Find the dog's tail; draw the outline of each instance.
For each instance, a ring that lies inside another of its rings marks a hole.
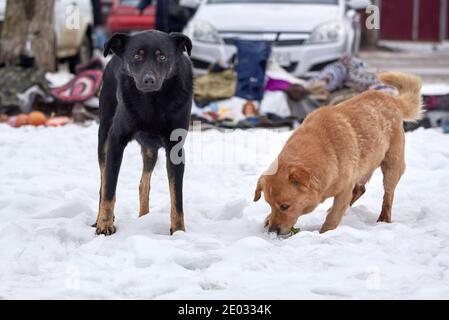
[[[423,113],[421,91],[421,79],[415,76],[409,74],[397,72],[385,72],[378,75],[379,79],[386,84],[395,87],[399,92],[399,97],[395,97],[401,101],[400,107],[405,121],[412,122],[421,119]]]

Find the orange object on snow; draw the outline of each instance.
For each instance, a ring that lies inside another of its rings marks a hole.
[[[49,126],[56,127],[60,126],[65,125],[70,121],[69,117],[64,116],[60,116],[58,117],[54,117],[50,118],[46,121],[46,125]]]
[[[44,113],[43,113],[39,111],[32,111],[28,116],[28,124],[36,126],[45,125],[47,120],[47,118]]]
[[[28,124],[28,115],[26,114],[20,114],[16,116],[15,123],[11,126],[16,127],[20,127]]]

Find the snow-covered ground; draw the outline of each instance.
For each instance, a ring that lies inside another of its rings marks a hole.
[[[449,136],[434,130],[420,130],[407,134],[407,170],[397,189],[392,224],[376,224],[382,198],[382,179],[377,171],[368,186],[367,192],[346,215],[341,226],[337,230],[320,235],[318,231],[330,202],[323,203],[315,212],[298,222],[301,232],[287,239],[278,239],[264,232],[262,224],[269,208],[263,201],[252,203],[253,192],[258,176],[274,158],[290,133],[276,134],[270,131],[235,132],[226,134],[214,131],[190,135],[186,146],[188,158],[184,191],[187,232],[169,236],[169,201],[164,159],[158,162],[153,178],[150,199],[151,214],[138,219],[138,188],[141,166],[140,150],[134,142],[126,150],[118,186],[116,212],[117,233],[109,237],[94,235],[94,229],[90,227],[96,218],[99,177],[96,156],[97,126],[79,127],[74,125],[58,128],[12,128],[0,124],[0,298],[122,298],[169,299],[264,298],[268,299],[389,298],[449,298]]]

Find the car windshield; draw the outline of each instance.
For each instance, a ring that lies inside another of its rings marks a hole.
[[[221,4],[224,3],[285,3],[304,4],[327,4],[334,5],[338,4],[338,0],[208,0],[208,3],[214,4],[217,3]]]

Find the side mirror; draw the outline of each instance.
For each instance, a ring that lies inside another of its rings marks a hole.
[[[365,10],[366,8],[367,7],[372,4],[370,0],[346,0],[346,5],[349,10],[354,10],[356,11],[361,10]]]

